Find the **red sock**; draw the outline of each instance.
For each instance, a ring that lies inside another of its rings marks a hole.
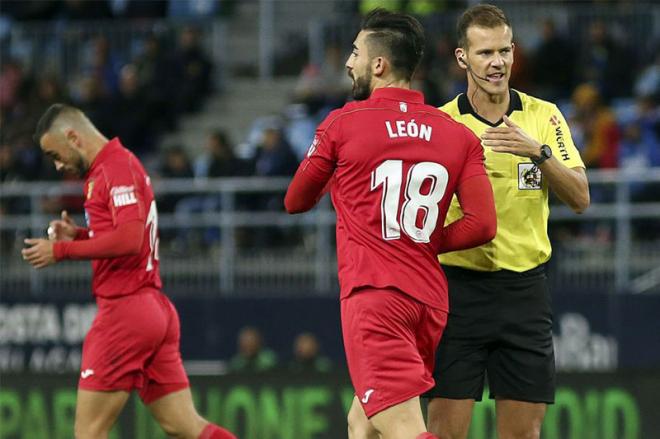
[[[416,439],[440,439],[440,438],[430,433],[426,432],[419,435],[418,435]]]
[[[232,433],[214,424],[208,424],[202,432],[198,439],[238,439]]]

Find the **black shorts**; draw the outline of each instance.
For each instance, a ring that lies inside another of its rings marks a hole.
[[[453,267],[444,267],[448,279],[450,300],[450,310],[447,326],[438,347],[434,372],[435,387],[424,396],[454,399],[468,399],[481,400],[487,373],[491,399],[508,399],[520,401],[553,403],[555,391],[555,367],[552,334],[552,319],[551,302],[544,267],[540,266],[527,272],[519,273],[504,270],[491,273],[485,273]]]

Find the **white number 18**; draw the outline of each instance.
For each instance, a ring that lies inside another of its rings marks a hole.
[[[371,192],[383,184],[383,193],[381,201],[381,219],[383,239],[388,240],[400,239],[401,228],[414,242],[425,243],[430,242],[430,237],[435,229],[439,213],[439,204],[445,193],[448,182],[448,173],[445,167],[435,162],[422,162],[414,164],[410,169],[407,176],[404,192],[405,199],[401,211],[400,218],[398,218],[399,202],[403,173],[403,160],[385,160],[371,173]],[[431,179],[429,192],[425,194],[421,193],[422,185],[427,179]],[[417,216],[421,209],[424,215],[421,228],[417,226]]]

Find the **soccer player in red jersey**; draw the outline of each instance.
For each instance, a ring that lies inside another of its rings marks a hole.
[[[106,438],[134,388],[167,434],[176,438],[235,439],[234,435],[202,418],[195,410],[179,349],[180,327],[178,315],[172,303],[161,291],[158,254],[158,216],[150,179],[139,160],[115,138],[108,141],[79,109],[56,103],[46,111],[39,121],[35,136],[45,154],[53,160],[57,170],[76,173],[86,178],[84,187],[86,228],[77,227],[64,211],[61,220],[52,221],[49,228],[49,239],[26,239],[27,248],[22,251],[23,258],[38,269],[66,259],[92,260],[93,276],[92,288],[98,307],[98,313],[84,341],[75,418],[75,436],[79,439]]]
[[[496,231],[495,211],[491,186],[486,176],[480,142],[472,132],[435,108],[424,104],[423,94],[409,89],[411,78],[423,54],[424,36],[420,22],[409,16],[378,9],[366,16],[346,65],[353,82],[353,95],[356,101],[334,111],[321,123],[306,158],[302,162],[287,191],[284,204],[289,213],[305,212],[315,205],[329,183],[333,203],[337,213],[337,249],[343,338],[349,370],[356,394],[348,416],[350,438],[410,439],[436,437],[426,432],[418,397],[433,386],[434,353],[447,320],[448,305],[446,280],[436,254],[479,245],[492,239]],[[443,228],[448,206],[455,192],[465,215],[459,220]]]

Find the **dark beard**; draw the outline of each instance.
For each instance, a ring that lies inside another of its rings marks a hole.
[[[77,177],[83,178],[90,167],[87,164],[82,155],[78,154],[76,157],[75,161],[66,171]]]
[[[362,78],[354,79],[352,94],[354,99],[358,101],[365,100],[369,98],[371,91],[371,75],[369,74]]]

